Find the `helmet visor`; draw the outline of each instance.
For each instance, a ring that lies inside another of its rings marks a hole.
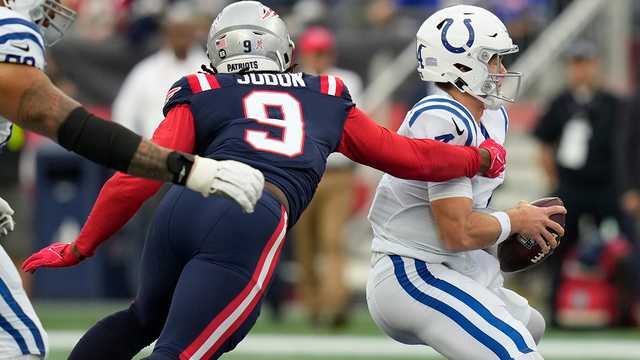
[[[76,17],[76,12],[65,6],[58,0],[46,0],[42,7],[42,15],[37,22],[43,30],[43,37],[47,46],[52,46],[60,40],[75,21]]]
[[[492,97],[503,101],[514,102],[518,97],[521,85],[522,73],[518,72],[508,71],[502,62],[503,57],[518,52],[518,46],[501,50],[493,49],[481,49],[479,59],[487,64],[488,72],[487,79],[482,83],[481,92],[481,96],[486,97]]]

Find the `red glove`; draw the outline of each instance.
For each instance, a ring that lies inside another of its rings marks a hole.
[[[42,267],[53,267],[53,268],[74,266],[85,258],[78,250],[74,242],[70,243],[56,243],[42,249],[25,260],[20,268],[25,272],[33,272]]]
[[[506,165],[506,151],[503,146],[497,143],[491,139],[487,139],[481,144],[480,144],[479,148],[484,149],[488,151],[490,156],[490,164],[489,168],[483,175],[490,178],[494,178],[499,176],[500,174],[504,172]]]

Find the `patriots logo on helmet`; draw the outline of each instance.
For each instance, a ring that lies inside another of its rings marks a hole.
[[[265,6],[264,8],[263,6],[263,14],[261,18],[262,20],[266,19],[270,17],[278,17],[278,15],[276,12],[269,8]]]

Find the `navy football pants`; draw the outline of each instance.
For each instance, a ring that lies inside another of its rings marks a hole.
[[[139,293],[130,308],[102,320],[86,333],[71,354],[70,359],[128,359],[159,337],[153,352],[147,359],[216,359],[226,352],[231,350],[246,336],[258,317],[262,297],[277,263],[287,228],[286,211],[270,193],[265,192],[259,201],[253,214],[244,214],[236,203],[226,198],[218,197],[203,198],[200,194],[178,187],[173,187],[166,196],[157,212],[143,251]]]

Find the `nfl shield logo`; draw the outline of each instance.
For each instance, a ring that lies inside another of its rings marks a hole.
[[[216,39],[215,44],[216,48],[220,49],[221,48],[225,48],[226,46],[226,38]]]

